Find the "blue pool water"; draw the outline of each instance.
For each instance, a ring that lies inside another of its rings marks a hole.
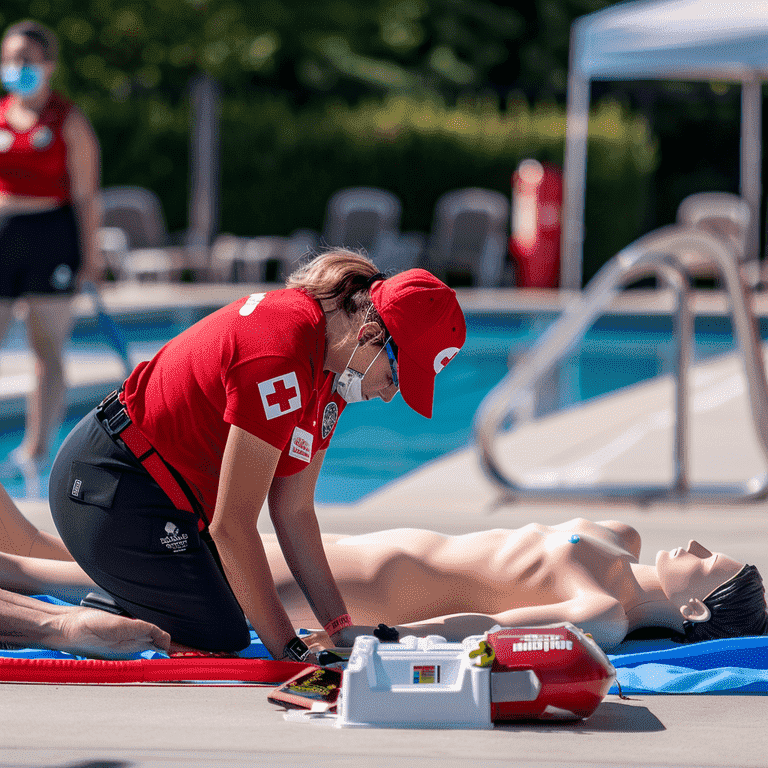
[[[323,503],[351,503],[430,460],[468,445],[473,415],[485,395],[507,373],[510,354],[514,358],[527,349],[555,319],[555,314],[468,315],[468,342],[454,361],[437,377],[433,420],[426,420],[409,409],[399,395],[389,404],[377,401],[347,406],[326,455],[315,498]],[[674,351],[671,321],[669,317],[605,316],[592,327],[581,344],[553,376],[540,396],[540,412],[544,413],[568,407],[671,371]],[[162,343],[183,328],[170,320],[135,318],[123,326],[132,356],[149,357]],[[697,319],[695,356],[699,361],[734,349],[729,319],[705,317]],[[0,466],[0,480],[14,497],[46,495],[47,471],[27,477],[6,463]],[[0,458],[21,442],[24,425],[18,420],[0,424]],[[91,326],[78,327],[71,343],[71,349],[107,348]],[[83,413],[72,412],[60,430],[56,448]],[[25,344],[17,328],[5,342],[3,349]],[[768,322],[761,329],[763,338],[768,337]]]

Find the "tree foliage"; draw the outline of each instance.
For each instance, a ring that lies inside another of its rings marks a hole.
[[[50,25],[62,41],[56,85],[77,102],[94,123],[103,150],[103,185],[136,184],[159,192],[171,229],[183,229],[187,217],[189,124],[188,86],[195,76],[206,72],[222,86],[222,226],[240,235],[283,234],[303,226],[320,227],[326,200],[338,187],[365,184],[393,189],[404,201],[404,226],[428,230],[435,201],[446,190],[463,186],[483,186],[509,192],[510,175],[523,156],[562,162],[563,120],[562,101],[565,93],[570,27],[574,18],[612,4],[611,0],[531,0],[514,6],[502,0],[124,0],[2,0],[0,28],[25,17]],[[648,179],[657,153],[649,137],[624,135],[621,131],[637,129],[632,116],[610,121],[611,132],[621,126],[616,144],[600,133],[598,115],[589,165],[596,220],[586,246],[588,271],[635,232],[646,211]],[[622,202],[621,226],[597,221],[604,211],[615,210],[620,189],[629,190]],[[513,119],[498,104],[514,104],[516,98],[527,105]],[[415,106],[398,118],[394,104],[431,104],[425,113]],[[489,98],[479,110],[461,103],[479,97]],[[524,134],[533,117],[544,123]],[[449,121],[429,131],[428,121]]]
[[[182,95],[192,73],[203,71],[218,79],[230,93],[246,93],[254,88],[290,93],[299,104],[331,93],[354,100],[365,94],[398,91],[439,93],[446,96],[489,87],[501,92],[522,87],[531,98],[543,91],[557,95],[564,90],[569,30],[573,17],[610,4],[609,0],[538,0],[515,8],[501,0],[285,0],[6,0],[0,8],[0,26],[29,16],[51,26],[62,38],[61,85],[73,94],[121,101],[149,92],[160,92],[173,99]]]

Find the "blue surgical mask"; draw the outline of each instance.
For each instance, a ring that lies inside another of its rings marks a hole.
[[[7,91],[23,96],[31,96],[38,92],[44,80],[44,68],[40,65],[26,64],[21,67],[9,65],[0,67],[0,80]]]

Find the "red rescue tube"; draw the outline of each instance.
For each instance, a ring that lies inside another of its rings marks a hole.
[[[276,684],[284,682],[310,665],[292,661],[281,661],[261,659],[203,658],[140,659],[134,660],[48,659],[0,658],[0,682],[70,683],[118,683],[227,680]]]

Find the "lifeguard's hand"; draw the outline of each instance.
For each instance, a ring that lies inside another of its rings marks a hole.
[[[102,658],[122,658],[126,656],[148,650],[168,652],[171,636],[156,626],[145,621],[118,616],[97,609],[75,608],[62,617],[59,636],[52,640],[57,649],[80,655]]]
[[[331,641],[333,646],[341,648],[346,647],[351,647],[354,643],[355,639],[360,636],[373,636],[374,627],[358,625],[357,626],[345,627],[341,629],[337,632],[330,636]]]

